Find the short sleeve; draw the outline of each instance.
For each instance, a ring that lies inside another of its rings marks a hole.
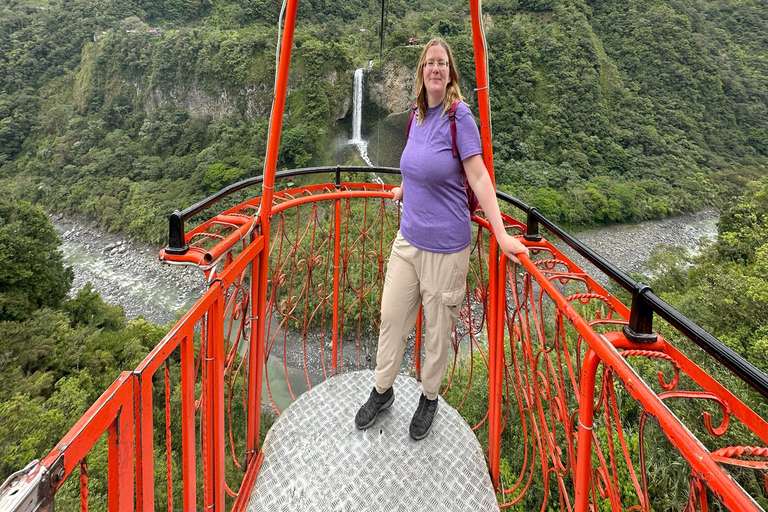
[[[469,157],[482,153],[482,146],[479,131],[471,111],[465,103],[461,102],[457,107],[456,116],[456,143],[460,158],[463,160]]]

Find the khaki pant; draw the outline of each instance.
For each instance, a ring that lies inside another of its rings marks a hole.
[[[389,260],[381,302],[381,325],[377,355],[377,364],[374,377],[377,390],[380,394],[392,386],[399,371],[407,339],[416,322],[420,304],[423,304],[425,333],[423,344],[425,349],[421,375],[424,395],[432,401],[436,398],[443,380],[451,342],[451,337],[465,294],[470,248],[451,254],[435,253],[417,249],[407,242],[398,231]]]

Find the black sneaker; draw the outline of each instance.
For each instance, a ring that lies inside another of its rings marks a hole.
[[[415,440],[421,440],[427,436],[431,428],[437,409],[438,399],[432,400],[427,399],[423,393],[419,399],[419,404],[413,416],[409,430],[410,436]]]
[[[358,429],[366,429],[372,426],[375,422],[379,412],[390,407],[394,400],[394,394],[392,386],[384,394],[379,394],[374,387],[366,403],[361,406],[355,417],[355,423]]]

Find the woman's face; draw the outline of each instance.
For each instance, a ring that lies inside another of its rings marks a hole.
[[[445,49],[439,45],[435,45],[428,48],[425,58],[425,66],[422,71],[425,86],[429,100],[430,106],[434,106],[443,100],[445,96],[447,87],[451,80],[449,67],[437,65],[444,64],[449,62],[448,55]],[[429,63],[435,63],[431,67]]]

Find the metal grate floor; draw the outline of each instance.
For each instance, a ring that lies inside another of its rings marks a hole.
[[[460,415],[441,398],[431,432],[422,441],[413,441],[408,434],[409,425],[421,392],[421,384],[412,378],[398,375],[395,385],[395,401],[389,409],[380,413],[374,426],[363,432],[354,426],[354,414],[373,388],[373,371],[359,371],[336,376],[300,396],[278,419],[268,433],[263,446],[264,457],[247,509],[252,512],[299,511],[408,511],[499,511],[482,449],[473,432]]]

